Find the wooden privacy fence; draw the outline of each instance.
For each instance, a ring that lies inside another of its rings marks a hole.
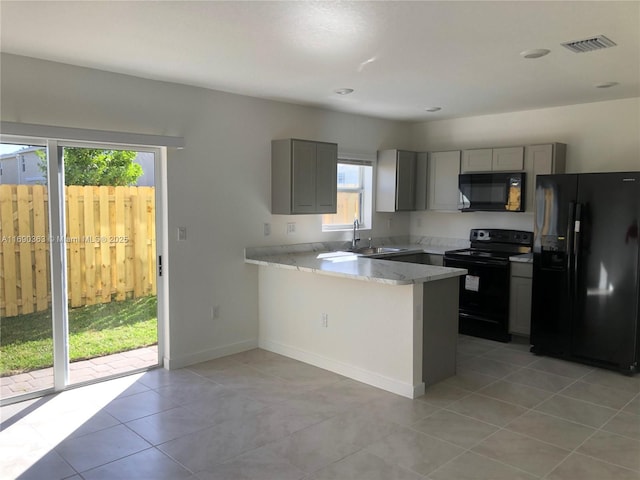
[[[47,310],[51,302],[50,247],[64,242],[66,246],[68,295],[69,307],[76,307],[140,297],[156,294],[156,280],[155,193],[153,187],[65,186],[66,238],[52,238],[49,231],[47,186],[38,185],[0,185],[0,317],[7,317]]]

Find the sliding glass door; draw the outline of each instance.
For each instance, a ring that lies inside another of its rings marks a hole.
[[[43,181],[49,168],[45,145],[0,144],[0,360],[0,380],[2,400],[54,388],[54,375],[53,362],[54,350],[51,293],[51,251],[48,190]]]
[[[48,140],[43,146],[2,144],[0,184],[0,223],[3,237],[13,242],[2,244],[0,287],[1,321],[2,401],[49,389],[61,390],[68,386],[114,376],[158,365],[158,291],[156,265],[158,254],[156,183],[158,172],[159,153],[157,149],[73,143]]]

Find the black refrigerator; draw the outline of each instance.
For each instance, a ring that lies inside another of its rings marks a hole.
[[[622,371],[634,374],[638,366],[640,334],[639,321],[640,273],[639,234],[640,212],[640,172],[618,172],[554,175],[538,175],[536,182],[536,191],[531,336],[531,351]]]

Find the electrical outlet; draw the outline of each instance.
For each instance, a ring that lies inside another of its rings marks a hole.
[[[296,223],[294,222],[289,222],[288,224],[287,222],[287,227],[286,229],[287,235],[295,234],[296,232]]]
[[[219,305],[215,305],[211,307],[211,319],[214,320],[219,319],[220,315],[220,307]]]
[[[328,328],[328,314],[326,313],[322,313],[321,316],[321,327],[324,328]]]
[[[178,227],[178,239],[179,241],[183,241],[187,239],[187,231],[186,227]]]
[[[263,227],[264,229],[264,236],[269,236],[271,233],[271,224],[269,223],[264,223]]]

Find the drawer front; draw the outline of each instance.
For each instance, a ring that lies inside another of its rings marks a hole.
[[[533,265],[530,263],[515,262],[511,262],[511,275],[514,276],[529,278],[532,278],[532,273]]]

